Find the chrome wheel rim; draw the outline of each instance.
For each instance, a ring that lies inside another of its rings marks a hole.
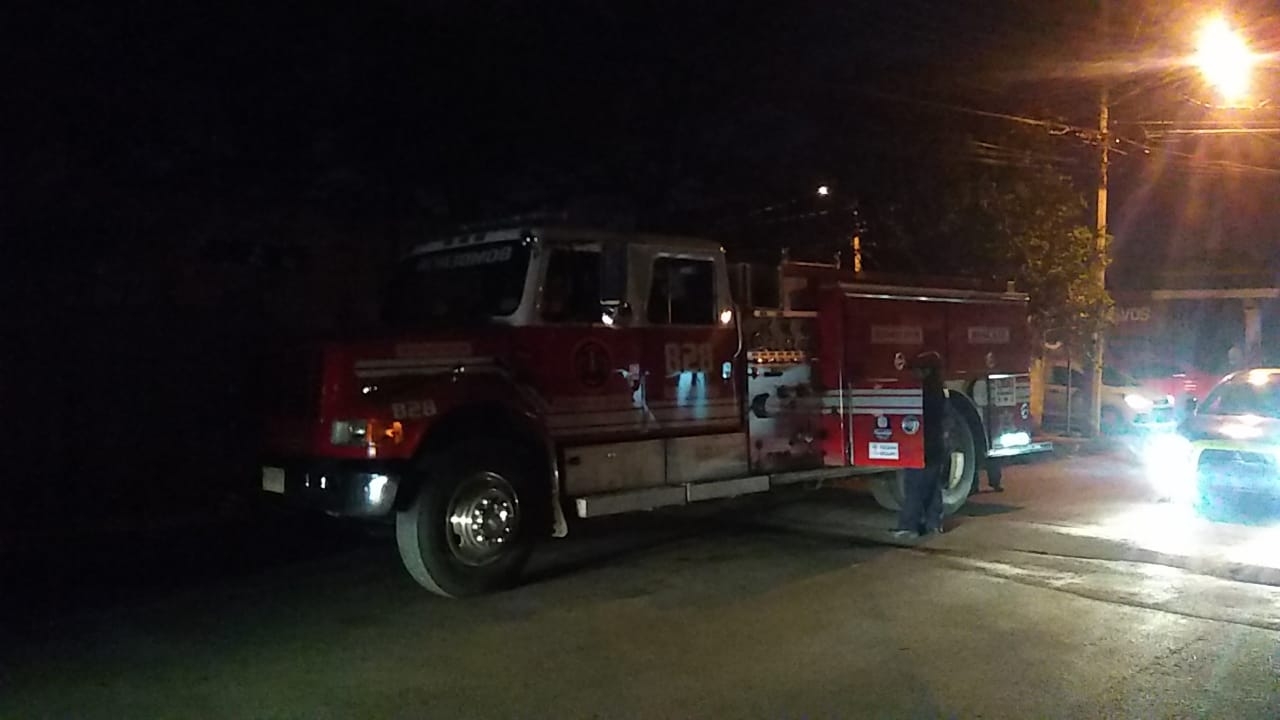
[[[494,562],[513,544],[519,529],[520,518],[518,498],[511,484],[498,474],[485,471],[470,476],[459,485],[449,502],[447,520],[448,545],[455,558],[469,566],[482,566]]]

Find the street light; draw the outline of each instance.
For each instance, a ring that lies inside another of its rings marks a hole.
[[[1252,68],[1258,60],[1245,41],[1221,16],[1215,16],[1203,24],[1196,38],[1197,51],[1192,59],[1206,79],[1215,87],[1227,105],[1239,105],[1248,93]],[[1106,288],[1108,204],[1108,179],[1110,136],[1110,104],[1108,88],[1104,81],[1101,91],[1099,114],[1099,138],[1100,158],[1096,210],[1096,274],[1100,287]],[[1099,433],[1101,429],[1104,336],[1096,329],[1093,334],[1093,363],[1089,397],[1089,412],[1092,432]],[[1105,38],[1109,29],[1109,1],[1101,0],[1099,21],[1100,34]]]
[[[1193,60],[1206,80],[1215,88],[1228,105],[1237,104],[1245,99],[1249,90],[1251,71],[1257,59],[1242,36],[1233,30],[1223,17],[1214,17],[1207,21],[1200,29],[1196,37],[1196,51]]]

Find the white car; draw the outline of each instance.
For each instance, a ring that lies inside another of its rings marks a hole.
[[[1176,425],[1173,397],[1147,391],[1137,380],[1111,367],[1104,367],[1101,420],[1103,433],[1114,434],[1137,431],[1170,430]],[[1089,399],[1086,387],[1087,381],[1084,369],[1059,365],[1051,368],[1046,386],[1044,411],[1046,424],[1061,427],[1067,424],[1069,408],[1071,428],[1084,428],[1088,422]],[[1071,400],[1068,404],[1068,387]]]

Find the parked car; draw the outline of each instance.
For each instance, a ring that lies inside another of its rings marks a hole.
[[[1230,374],[1207,394],[1194,413],[1174,432],[1150,436],[1146,450],[1146,470],[1153,487],[1162,499],[1193,502],[1223,498],[1280,498],[1280,416],[1280,368],[1259,368]]]
[[[1193,369],[1175,362],[1151,359],[1125,364],[1122,369],[1139,382],[1144,391],[1151,395],[1161,396],[1166,395],[1173,397],[1174,406],[1180,415],[1186,413],[1212,389],[1223,375]]]
[[[1101,416],[1101,428],[1104,433],[1113,434],[1140,431],[1170,431],[1176,422],[1172,397],[1168,394],[1148,390],[1135,378],[1112,367],[1105,367],[1103,373],[1103,386]],[[1086,376],[1083,368],[1068,367],[1064,364],[1052,366],[1046,387],[1044,411],[1046,424],[1061,426],[1067,425],[1069,408],[1071,428],[1084,427],[1088,424],[1089,401]]]

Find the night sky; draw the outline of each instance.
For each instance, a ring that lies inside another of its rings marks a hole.
[[[1000,139],[1020,118],[1062,123],[1042,128],[1052,146],[1047,153],[1088,197],[1094,180],[1097,79],[1108,78],[1117,102],[1112,228],[1121,260],[1182,257],[1205,247],[1257,247],[1275,234],[1280,136],[1153,138],[1139,120],[1201,121],[1213,112],[1197,106],[1194,72],[1160,66],[1161,59],[1185,53],[1198,9],[1169,10],[1165,3],[1112,0],[1110,33],[1099,35],[1097,2],[970,1],[830,2],[508,2],[231,3],[17,3],[7,14],[14,43],[6,49],[16,106],[6,195],[13,203],[8,236],[29,260],[137,255],[186,235],[250,238],[281,233],[281,214],[319,213],[338,225],[378,236],[407,235],[498,215],[571,207],[624,215],[637,225],[697,232],[729,226],[763,207],[804,207],[817,184],[830,184],[848,205],[872,203],[886,176],[901,175],[895,202],[912,203],[911,173],[928,176],[939,163],[990,162],[992,151],[976,152],[963,142]],[[1264,50],[1280,36],[1265,2],[1232,7],[1232,14]],[[1246,120],[1280,124],[1274,112],[1260,110]],[[1280,94],[1280,73],[1258,79]]]
[[[612,224],[760,241],[758,248],[843,245],[858,222],[888,214],[925,217],[939,186],[975,168],[1014,166],[1024,143],[1090,198],[1097,163],[1096,109],[1100,77],[1113,82],[1116,134],[1112,202],[1116,284],[1140,284],[1169,269],[1274,269],[1280,135],[1178,138],[1145,121],[1196,122],[1217,115],[1191,101],[1204,93],[1191,71],[1164,62],[1187,51],[1195,10],[1169,11],[1162,2],[1112,0],[1111,32],[1099,36],[1096,4],[1023,0],[854,2],[361,2],[17,2],[5,4],[0,59],[7,72],[0,236],[0,400],[9,434],[0,455],[25,501],[57,508],[64,526],[123,510],[145,518],[176,506],[208,506],[226,483],[255,476],[257,353],[292,333],[332,335],[377,313],[379,279],[399,252],[442,228],[498,215],[565,208]],[[1262,2],[1235,8],[1259,49],[1280,49],[1275,15]],[[45,518],[26,502],[0,507],[0,529]],[[927,227],[917,227],[917,256],[949,262]],[[1280,72],[1259,73],[1259,90],[1280,96]],[[1240,113],[1241,121],[1280,124],[1270,110]],[[865,247],[885,249],[883,227],[867,227]]]

